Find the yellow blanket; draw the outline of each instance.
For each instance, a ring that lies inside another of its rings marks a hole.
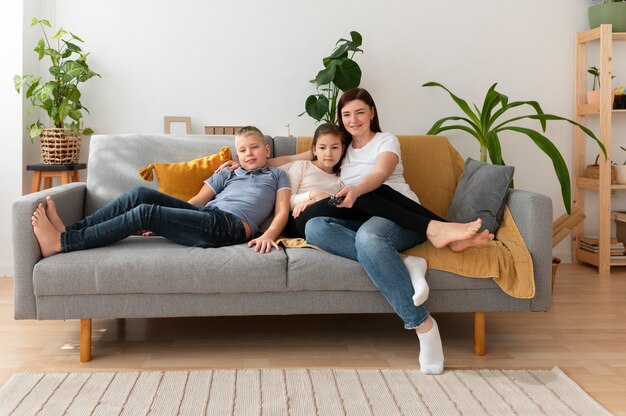
[[[502,290],[510,296],[518,298],[532,298],[535,293],[533,264],[531,256],[507,206],[504,212],[501,225],[496,234],[497,241],[491,242],[489,246],[478,248],[470,248],[460,253],[454,253],[447,248],[437,249],[428,242],[414,247],[403,253],[422,257],[427,260],[429,268],[445,271],[472,278],[493,278]],[[454,195],[456,185],[462,173],[464,162],[460,155],[444,136],[399,136],[401,144],[405,178],[424,206],[439,215],[445,217]],[[279,239],[287,247],[312,247],[301,239]],[[310,138],[298,138],[297,150],[302,151],[310,147]]]

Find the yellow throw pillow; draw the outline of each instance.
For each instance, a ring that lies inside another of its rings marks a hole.
[[[147,181],[153,181],[153,168],[156,173],[160,191],[167,194],[186,201],[193,197],[199,192],[203,185],[205,180],[210,177],[219,166],[232,158],[231,150],[227,145],[221,148],[220,152],[206,157],[185,162],[171,163],[153,163],[139,170],[139,175]]]

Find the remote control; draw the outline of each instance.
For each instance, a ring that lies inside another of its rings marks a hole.
[[[329,204],[332,205],[336,206],[342,203],[345,198],[344,196],[339,197],[331,196],[328,201]]]

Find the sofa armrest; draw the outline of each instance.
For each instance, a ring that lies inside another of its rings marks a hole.
[[[40,249],[32,229],[31,218],[39,202],[43,202],[47,196],[52,196],[56,204],[61,218],[65,224],[71,224],[83,218],[86,188],[86,183],[78,182],[55,187],[38,192],[25,195],[13,202],[12,207],[12,237],[14,268],[14,313],[15,319],[33,319],[37,317],[33,280],[33,271],[36,264],[41,258]]]
[[[551,301],[552,239],[552,200],[546,195],[514,189],[509,192],[507,204],[533,259],[536,293],[531,302],[531,311],[545,311],[549,309]]]

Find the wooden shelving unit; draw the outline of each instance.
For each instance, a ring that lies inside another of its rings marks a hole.
[[[626,110],[613,110],[611,77],[612,73],[612,51],[613,41],[626,41],[626,33],[613,33],[611,24],[604,24],[598,28],[576,34],[575,91],[575,107],[576,121],[584,125],[587,117],[599,117],[600,132],[599,137],[607,149],[607,159],[599,157],[599,179],[590,179],[582,177],[586,165],[585,160],[585,142],[584,133],[578,129],[574,129],[573,152],[573,166],[575,182],[573,193],[573,205],[584,210],[584,191],[594,191],[598,193],[599,219],[599,253],[596,254],[579,249],[579,240],[583,230],[583,223],[574,228],[572,240],[574,259],[597,266],[599,274],[609,274],[612,266],[626,266],[626,260],[611,259],[610,252],[611,226],[611,191],[626,189],[626,185],[611,184],[610,165],[612,149],[612,115],[621,116]],[[589,43],[599,41],[600,47],[600,105],[594,105],[586,104],[586,85],[587,73],[586,50]]]

